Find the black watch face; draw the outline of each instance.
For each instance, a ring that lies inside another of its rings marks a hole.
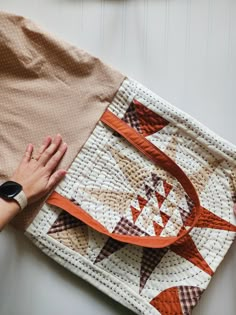
[[[13,198],[22,190],[22,186],[21,185],[17,183],[12,181],[7,181],[9,182],[6,182],[0,186],[0,195],[4,198],[9,198],[9,199]]]

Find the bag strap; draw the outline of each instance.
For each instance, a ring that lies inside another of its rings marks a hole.
[[[92,228],[110,237],[119,241],[140,246],[155,248],[161,248],[169,246],[179,241],[190,232],[192,228],[196,225],[200,215],[201,207],[197,192],[189,179],[182,169],[169,157],[163,152],[155,146],[143,136],[120,119],[110,111],[106,110],[102,116],[101,121],[113,130],[117,132],[155,164],[159,165],[177,179],[182,186],[188,196],[194,204],[191,214],[194,218],[191,225],[188,229],[181,229],[179,236],[170,236],[166,237],[158,236],[138,236],[124,235],[110,232],[102,225],[79,206],[75,204],[66,198],[55,192],[48,198],[47,203],[62,208],[73,216],[79,219]]]

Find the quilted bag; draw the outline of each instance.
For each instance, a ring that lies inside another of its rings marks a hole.
[[[110,101],[102,110],[90,132],[72,160],[66,176],[32,217],[30,222],[25,228],[25,235],[46,254],[73,273],[86,280],[125,306],[138,314],[153,315],[186,315],[191,313],[234,240],[236,233],[236,221],[233,209],[236,203],[236,147],[221,138],[191,117],[173,106],[132,79],[120,76],[120,83]],[[78,133],[74,124],[74,133]],[[28,214],[34,210],[27,209]],[[19,217],[15,223],[20,222]]]
[[[236,229],[233,209],[235,201],[235,184],[234,177],[235,149],[191,118],[132,80],[126,79],[69,169],[66,177],[51,195],[26,232],[33,242],[54,259],[75,273],[92,283],[115,299],[139,314],[190,314],[233,241],[235,236]]]

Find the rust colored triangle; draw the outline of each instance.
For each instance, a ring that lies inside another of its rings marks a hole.
[[[155,192],[155,193],[158,203],[159,208],[161,208],[162,205],[165,199],[165,197],[164,197],[157,192]]]
[[[198,221],[195,226],[196,227],[203,228],[207,228],[223,230],[229,231],[236,232],[236,226],[225,220],[216,215],[205,208],[203,207],[201,207],[201,212],[200,217]],[[185,221],[185,225],[191,225],[191,217]]]
[[[163,229],[164,228],[157,223],[158,222],[153,221],[153,223],[155,234],[159,236],[161,233]]]
[[[165,196],[167,197],[173,186],[165,181],[164,180],[163,187],[164,185]]]
[[[170,217],[171,216],[169,216],[165,213],[161,211],[160,212],[161,216],[164,226],[166,225]]]
[[[137,115],[140,126],[141,132],[143,135],[145,137],[159,131],[167,125],[170,123],[165,119],[148,108],[136,100],[133,100],[133,104],[135,105]]]
[[[211,277],[214,273],[213,271],[204,259],[195,244],[190,235],[186,235],[178,244],[172,245],[171,245],[170,249],[178,255],[184,258],[194,264],[194,265],[210,275]]]
[[[147,203],[148,201],[139,195],[138,195],[137,199],[138,199],[139,204],[141,211]]]
[[[179,298],[178,289],[177,287],[172,287],[163,291],[158,295],[151,300],[150,303],[152,305],[160,312],[160,314],[173,314],[183,315],[183,313],[180,302]]]
[[[130,206],[132,212],[133,222],[135,223],[138,217],[141,212],[132,206]]]

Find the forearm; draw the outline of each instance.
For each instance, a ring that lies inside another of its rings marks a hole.
[[[16,201],[5,201],[4,199],[0,198],[0,232],[8,222],[11,221],[16,214],[20,212],[20,207],[17,203]]]

